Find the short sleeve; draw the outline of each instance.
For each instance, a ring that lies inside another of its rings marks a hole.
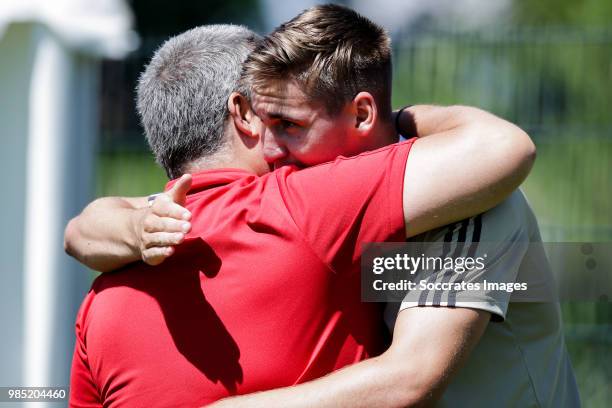
[[[93,290],[87,296],[82,305],[78,313],[75,327],[76,335],[76,339],[71,370],[70,387],[69,406],[74,408],[81,407],[85,408],[102,407],[102,405],[98,390],[93,380],[92,374],[89,365],[85,335],[85,322],[88,309],[93,297]]]
[[[362,242],[405,241],[405,227],[402,201],[404,176],[407,158],[414,139],[401,143],[395,144],[350,158],[339,157],[335,161],[295,172],[287,173],[277,172],[279,188],[284,203],[291,217],[307,242],[319,257],[336,272],[352,269],[359,263]]]
[[[409,240],[422,243],[422,256],[426,259],[440,258],[445,260],[442,268],[435,267],[426,271],[418,271],[413,279],[416,285],[415,289],[408,292],[401,304],[399,310],[421,306],[463,307],[484,310],[490,312],[494,321],[504,320],[512,292],[522,289],[517,277],[523,259],[529,247],[529,232],[523,216],[526,203],[521,193],[517,191],[498,206],[480,215],[423,234]],[[470,269],[465,267],[466,262],[473,262]]]

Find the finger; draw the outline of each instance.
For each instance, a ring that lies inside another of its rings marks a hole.
[[[189,174],[184,174],[178,179],[172,187],[166,194],[176,203],[182,206],[184,205],[186,200],[186,196],[188,192],[191,187],[192,181],[192,176]]]
[[[144,221],[143,226],[144,233],[169,232],[180,232],[185,233],[189,232],[191,228],[191,224],[186,221],[180,221],[173,218],[164,217],[160,217],[151,213],[150,215],[146,217]]]
[[[145,248],[158,247],[164,247],[176,245],[180,244],[184,239],[185,235],[180,232],[173,233],[159,232],[154,233],[148,233],[143,236],[143,244]]]
[[[151,208],[154,214],[161,217],[167,217],[174,218],[178,220],[189,220],[191,216],[190,212],[182,206],[171,201],[170,197],[165,193],[156,198]]]
[[[144,262],[148,264],[153,266],[161,264],[163,261],[174,253],[174,247],[154,247],[144,250],[142,253],[142,258]]]

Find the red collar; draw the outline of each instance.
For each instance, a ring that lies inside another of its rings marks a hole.
[[[257,175],[242,169],[230,168],[223,168],[221,169],[205,170],[192,174],[192,186],[188,193],[192,193],[213,187],[228,184],[243,178],[249,178],[249,179],[257,177]],[[171,188],[178,179],[173,179],[166,184],[165,191]]]

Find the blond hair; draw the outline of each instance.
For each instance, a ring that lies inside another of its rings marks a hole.
[[[336,5],[321,5],[307,9],[288,22],[283,24],[266,37],[250,55],[244,65],[243,80],[255,89],[268,86],[275,81],[296,80],[303,90],[311,99],[323,102],[329,114],[336,114],[361,91],[370,92],[374,97],[383,118],[390,115],[391,83],[391,52],[389,36],[384,29],[351,9]]]

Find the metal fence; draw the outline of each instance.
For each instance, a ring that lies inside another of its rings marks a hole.
[[[612,98],[612,30],[572,30],[564,28],[524,28],[491,32],[405,31],[395,38],[394,102],[398,105],[410,103],[466,104],[481,107],[518,124],[534,138],[538,147],[538,158],[535,168],[524,186],[539,217],[545,238],[552,241],[583,240],[612,241],[612,116],[609,112]]]
[[[554,135],[552,129],[571,125],[572,130],[580,130],[580,134],[612,137],[612,118],[606,108],[612,100],[612,37],[612,31],[574,30],[563,28],[518,29],[468,33],[436,31],[428,32],[404,32],[396,38],[396,68],[395,89],[397,94],[421,101],[434,101],[446,104],[460,102],[484,107],[527,128],[540,138]]]

